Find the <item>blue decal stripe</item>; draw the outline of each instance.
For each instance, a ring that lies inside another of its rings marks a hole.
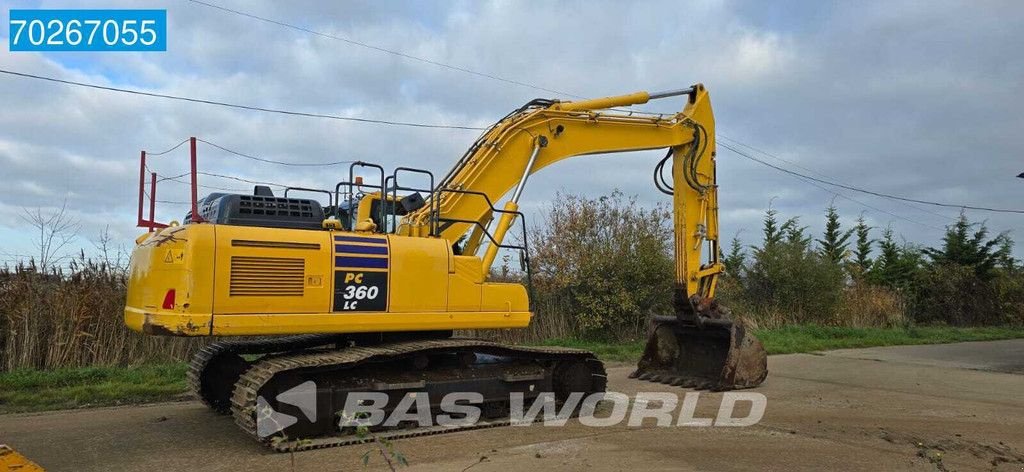
[[[352,242],[363,243],[380,244],[385,245],[387,244],[387,240],[383,238],[353,237],[351,236],[335,236],[334,238],[336,242]]]
[[[346,253],[361,254],[388,255],[388,246],[366,246],[344,245],[339,244],[335,246],[336,252],[342,252]]]
[[[368,269],[384,269],[388,268],[388,259],[384,258],[351,257],[344,256],[337,256],[335,262],[337,267],[367,268]]]

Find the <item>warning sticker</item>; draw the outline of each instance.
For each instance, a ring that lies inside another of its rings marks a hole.
[[[182,264],[184,261],[184,251],[181,249],[167,249],[164,255],[163,262],[169,264]]]

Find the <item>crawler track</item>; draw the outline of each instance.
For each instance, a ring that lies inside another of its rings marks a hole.
[[[230,392],[236,379],[212,378],[209,369],[218,361],[229,357],[233,358],[251,354],[264,354],[294,351],[331,344],[338,340],[338,335],[297,335],[261,339],[222,341],[209,344],[192,356],[186,376],[190,391],[207,406],[222,414],[230,414]],[[217,396],[212,390],[217,382],[229,382],[225,387],[229,389],[226,395]]]
[[[271,354],[258,361],[240,377],[234,388],[230,408],[236,424],[248,434],[280,451],[292,451],[359,444],[368,441],[353,434],[342,434],[337,430],[334,412],[322,413],[313,425],[320,433],[309,439],[295,440],[294,436],[260,437],[257,428],[257,403],[261,395],[270,398],[287,388],[280,379],[286,378],[294,383],[296,378],[317,380],[318,385],[333,385],[322,388],[335,397],[354,391],[366,391],[365,386],[388,384],[387,390],[400,397],[406,393],[405,387],[394,387],[408,384],[409,376],[419,376],[418,386],[425,391],[447,383],[482,382],[489,386],[506,386],[505,396],[526,384],[531,384],[529,392],[533,392],[533,383],[553,388],[556,393],[572,386],[573,391],[604,392],[607,380],[603,364],[591,353],[581,350],[553,347],[515,347],[482,340],[464,339],[441,339],[402,342],[337,349],[313,349],[296,353]],[[489,399],[483,408],[490,413],[474,424],[465,426],[435,426],[410,429],[394,428],[373,432],[373,437],[387,439],[440,434],[471,429],[490,428],[509,424],[506,405]],[[464,369],[396,369],[415,356],[437,356],[456,355],[463,353],[512,360],[505,364],[474,364],[480,373],[475,377]],[[294,340],[298,344],[309,346],[320,340]],[[503,417],[495,418],[495,411],[503,413]],[[523,375],[524,370],[532,369],[531,374]]]

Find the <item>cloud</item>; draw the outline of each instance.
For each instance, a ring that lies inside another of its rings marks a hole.
[[[1023,38],[1024,8],[1012,1],[979,7],[969,2],[781,3],[711,1],[682,6],[675,2],[457,2],[448,4],[384,2],[225,2],[221,4],[333,35],[583,97],[684,87],[700,80],[711,89],[719,133],[767,151],[803,168],[758,156],[793,169],[884,192],[925,199],[1011,207],[1020,206],[1023,141],[1020,140],[1023,60],[1016,50]],[[471,131],[412,129],[265,114],[70,87],[0,76],[0,166],[5,184],[0,189],[0,215],[15,215],[21,207],[55,207],[65,199],[89,236],[109,224],[127,245],[134,237],[138,150],[163,150],[192,134],[245,153],[294,162],[357,159],[428,168],[441,176],[477,136]],[[0,51],[0,66],[8,69],[180,95],[304,111],[395,120],[486,126],[527,100],[552,93],[453,70],[181,1],[155,5],[169,10],[169,47],[166,53],[37,54]],[[799,215],[814,230],[820,230],[823,209],[834,198],[847,223],[863,211],[875,227],[891,226],[912,240],[935,244],[957,209],[922,208],[843,191],[846,195],[883,211],[868,208],[720,149],[719,158],[723,234],[756,239],[760,216],[771,198],[784,217]],[[649,182],[659,152],[566,160],[529,180],[524,206],[539,208],[560,189],[595,196],[618,188],[648,204],[665,200]],[[253,163],[201,144],[200,165],[207,172],[326,188],[343,178],[344,168],[289,168]],[[150,161],[157,172],[171,176],[186,170],[185,147]],[[1021,228],[1019,216],[970,213],[996,230]],[[160,187],[161,200],[186,200],[187,187],[169,182]],[[662,111],[678,110],[680,99],[642,107]],[[161,207],[161,219],[181,218],[182,207]],[[4,244],[24,252],[30,242],[7,236]],[[205,184],[241,188],[249,185],[206,177]],[[4,227],[21,228],[17,218],[4,218]],[[42,2],[41,7],[72,8],[73,4]]]

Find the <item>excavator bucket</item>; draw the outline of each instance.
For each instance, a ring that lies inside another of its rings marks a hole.
[[[631,378],[684,387],[720,391],[755,387],[763,382],[767,375],[767,356],[762,344],[742,323],[729,320],[707,320],[700,326],[682,323],[674,317],[659,316],[654,319],[652,332],[636,371],[631,374]]]

